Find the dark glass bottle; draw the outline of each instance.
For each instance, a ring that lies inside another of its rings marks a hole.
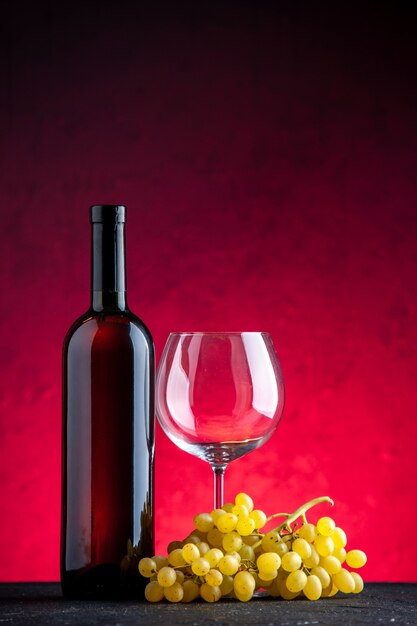
[[[90,309],[72,325],[65,338],[63,352],[63,447],[61,557],[61,582],[64,595],[69,598],[83,598],[138,597],[142,583],[137,571],[137,561],[141,556],[154,554],[153,493],[154,421],[154,350],[151,336],[147,328],[127,307],[125,281],[125,244],[124,227],[126,212],[125,206],[107,205],[91,206],[92,240],[92,296]],[[126,559],[128,540],[138,549]]]

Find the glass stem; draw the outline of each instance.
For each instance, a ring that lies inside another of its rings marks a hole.
[[[215,465],[212,467],[214,474],[214,508],[221,508],[224,503],[224,476],[226,468],[226,464],[222,465]]]

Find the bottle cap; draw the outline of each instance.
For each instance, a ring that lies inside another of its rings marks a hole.
[[[110,222],[117,223],[124,223],[126,220],[126,207],[123,205],[109,205],[95,205],[91,206],[90,211],[90,215],[91,223],[106,223]]]

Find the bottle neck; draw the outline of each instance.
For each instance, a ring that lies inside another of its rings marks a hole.
[[[118,223],[111,220],[92,224],[92,270],[91,293],[91,306],[93,310],[99,312],[107,310],[127,310],[125,266],[125,238],[124,223]]]

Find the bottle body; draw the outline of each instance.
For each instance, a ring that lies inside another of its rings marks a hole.
[[[123,305],[123,310],[114,304],[97,310],[93,307],[73,324],[65,338],[63,352],[63,446],[61,551],[61,582],[64,595],[69,598],[84,598],[139,597],[141,584],[133,563],[131,572],[121,565],[128,550],[128,540],[137,547],[137,555],[154,554],[153,499],[154,414],[153,405],[154,379],[154,354],[152,338],[144,324]]]

